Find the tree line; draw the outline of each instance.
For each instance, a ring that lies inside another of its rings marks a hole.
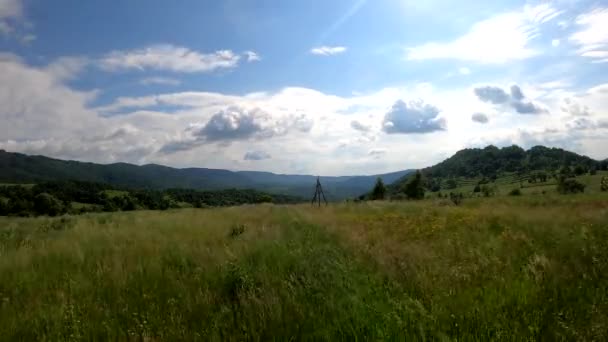
[[[32,186],[16,185],[8,185],[0,186],[0,216],[31,216],[42,215],[55,216],[68,213],[73,214],[88,212],[104,212],[142,210],[164,210],[172,208],[194,207],[198,208],[263,203],[274,203],[281,204],[302,202],[301,198],[285,195],[271,194],[249,189],[232,189],[213,191],[201,191],[189,189],[174,189],[158,190],[118,188],[107,184],[77,181],[54,181],[37,184]]]

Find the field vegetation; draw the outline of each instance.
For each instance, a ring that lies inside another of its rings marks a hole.
[[[442,198],[400,202],[378,201],[335,204],[319,208],[308,205],[282,205],[264,204],[225,208],[98,213],[52,218],[0,218],[0,340],[258,340],[408,339],[413,340],[608,340],[608,198],[604,192],[560,195],[553,191],[546,194],[468,198],[458,205]]]

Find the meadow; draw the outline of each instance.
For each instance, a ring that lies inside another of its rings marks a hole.
[[[0,218],[0,341],[113,340],[168,341],[187,340],[215,341],[234,340],[498,340],[608,340],[608,197],[604,192],[567,195],[548,193],[515,197],[467,198],[459,207],[444,199],[398,202],[381,201],[333,204],[327,206],[258,204],[226,208],[100,213],[52,218]]]

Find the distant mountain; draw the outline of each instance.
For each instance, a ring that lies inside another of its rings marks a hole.
[[[575,166],[580,165],[586,168],[605,168],[608,163],[604,161],[600,162],[585,156],[558,148],[550,148],[542,146],[536,146],[526,150],[518,146],[514,145],[509,147],[499,148],[492,146],[488,146],[482,149],[477,148],[460,150],[451,157],[433,166],[420,170],[428,184],[434,180],[439,182],[448,178],[473,178],[483,176],[490,178],[506,172],[515,172],[524,173],[543,170],[554,171],[565,165]],[[391,189],[397,189],[410,179],[407,175],[391,185]]]
[[[0,183],[33,183],[49,181],[74,180],[109,184],[122,187],[154,189],[180,188],[210,190],[216,190],[232,188],[243,189],[247,188],[307,198],[313,195],[316,176],[308,175],[285,175],[266,172],[242,171],[235,172],[221,169],[193,168],[178,169],[154,164],[140,166],[126,163],[104,164],[60,160],[41,156],[32,156],[0,150]],[[410,172],[410,169],[381,175],[360,176],[320,177],[329,200],[339,200],[360,195],[372,188],[377,177],[381,177],[385,183],[392,183]]]

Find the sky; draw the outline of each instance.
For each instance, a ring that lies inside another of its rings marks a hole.
[[[375,174],[434,165],[462,148],[517,145],[527,148],[537,145],[565,148],[598,159],[608,158],[608,1],[493,1],[319,0],[297,1],[269,0],[129,0],[82,1],[78,0],[0,0],[0,149],[65,159],[105,163],[126,162],[138,164],[154,163],[177,167],[199,167],[326,175]]]

